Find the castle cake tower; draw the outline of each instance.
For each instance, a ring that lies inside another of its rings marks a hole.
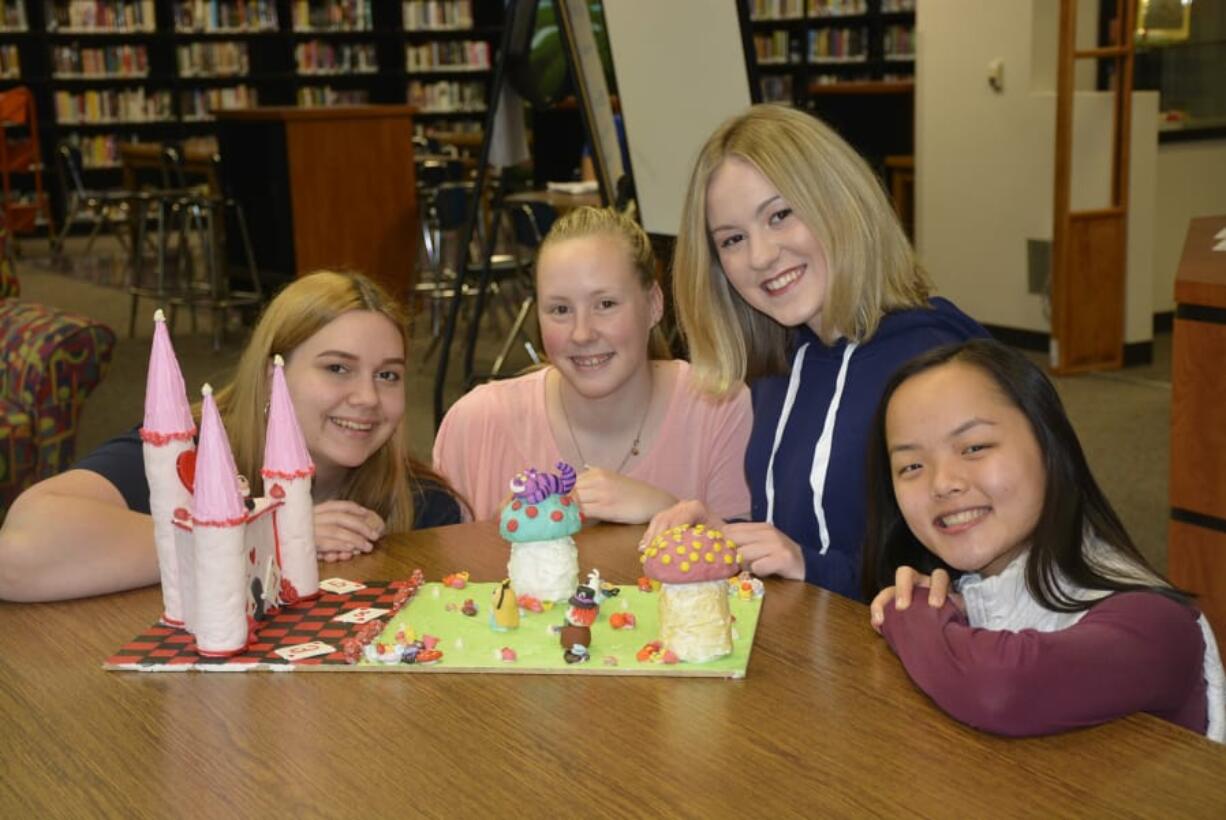
[[[155,314],[155,325],[147,377],[144,419],[140,433],[143,443],[144,460],[150,491],[150,505],[164,601],[162,622],[173,627],[184,627],[184,610],[179,580],[180,576],[173,518],[177,510],[187,511],[191,506],[192,489],[191,482],[195,469],[195,438],[196,428],[188,401],[183,377],[167,331],[163,311],[159,308]]]
[[[512,544],[507,574],[517,595],[526,595],[542,601],[565,601],[575,592],[578,580],[578,550],[571,536],[582,527],[582,518],[577,500],[571,495],[576,479],[576,473],[569,464],[558,462],[558,474],[543,473],[531,468],[515,476],[509,484],[514,497],[503,509],[500,518],[500,535]]]
[[[276,539],[278,546],[278,561],[282,567],[281,600],[286,604],[316,597],[319,593],[319,577],[313,526],[313,505],[311,489],[315,468],[308,451],[304,435],[298,423],[284,375],[284,361],[279,354],[274,357],[274,364],[262,475],[265,495],[283,504],[276,513]]]
[[[198,655],[223,658],[246,650],[257,623],[276,611],[279,606],[319,595],[310,487],[314,469],[289,396],[279,355],[274,362],[263,469],[266,497],[245,500],[226,432],[208,384],[203,389],[199,443],[192,448],[192,421],[182,378],[159,311],[146,398],[145,467],[150,489],[164,597],[164,622],[182,626],[195,636]]]

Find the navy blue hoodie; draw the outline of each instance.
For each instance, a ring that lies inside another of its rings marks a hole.
[[[899,366],[922,352],[944,344],[988,335],[985,330],[946,299],[932,298],[931,309],[909,309],[886,314],[870,340],[851,349],[845,339],[828,348],[808,327],[798,328],[789,375],[760,378],[751,385],[755,421],[746,453],[746,469],[751,495],[752,520],[769,521],[803,548],[806,581],[852,598],[860,598],[860,560],[866,513],[865,470],[869,429],[886,382]],[[793,380],[795,393],[781,435],[777,430]],[[840,392],[832,419],[826,421],[835,393]],[[822,488],[820,502],[815,505],[813,482]],[[815,466],[815,450],[829,453]],[[821,434],[828,422],[831,430],[823,443]],[[840,385],[840,373],[846,356],[847,366]],[[768,466],[774,481],[768,483]]]

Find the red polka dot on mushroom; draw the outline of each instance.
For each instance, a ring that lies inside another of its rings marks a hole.
[[[517,511],[522,508],[522,503],[518,500],[513,501],[511,506],[512,510]]]
[[[512,519],[507,522],[506,526],[507,532],[516,532],[518,528],[518,522],[516,519]]]
[[[528,518],[533,519],[537,517],[539,511],[537,507],[533,506],[528,506],[525,512]]]
[[[565,495],[560,497],[560,503],[564,506],[568,506],[572,503],[570,495]]]
[[[563,518],[563,514],[560,510],[556,510],[551,513],[551,519],[556,522],[561,522]]]

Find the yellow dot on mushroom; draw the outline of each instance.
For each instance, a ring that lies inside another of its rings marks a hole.
[[[705,553],[704,560],[708,563],[714,563],[715,559],[715,555],[711,552]]]
[[[654,557],[657,555],[659,550],[655,547],[651,547],[647,549],[646,554],[649,557]]]
[[[692,529],[694,533],[699,534],[703,532],[705,528],[703,524],[695,524]]]
[[[724,537],[722,531],[716,530],[712,530],[707,534],[713,539],[719,539]]]
[[[642,562],[644,565],[648,557],[645,553],[644,555],[640,555],[639,559],[641,564]]]
[[[687,551],[685,545],[678,545],[674,551],[679,555],[684,555]]]
[[[672,560],[671,556],[666,553],[660,556],[660,563],[665,565],[670,564]]]
[[[729,565],[735,562],[734,561],[732,554],[729,553],[724,555],[724,562]]]
[[[732,550],[736,548],[736,543],[732,539],[728,539],[726,543],[728,549]]]
[[[699,559],[699,553],[696,551],[692,551],[689,556],[689,560],[692,562],[697,562]]]
[[[717,541],[712,543],[711,550],[717,553],[722,551],[723,545]]]
[[[741,563],[743,561],[743,557],[740,551],[737,551],[735,559],[737,563]]]
[[[682,561],[680,564],[680,568],[683,573],[688,572],[690,568],[690,563],[687,561]]]

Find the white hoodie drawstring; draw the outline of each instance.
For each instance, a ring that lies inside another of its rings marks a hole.
[[[833,394],[826,413],[821,433],[815,447],[810,475],[814,512],[818,524],[821,543],[820,554],[825,555],[830,545],[830,537],[822,502],[826,476],[828,472],[833,440],[834,427],[844,388],[850,359],[858,344],[849,342],[845,347]],[[773,524],[775,490],[773,475],[774,462],[785,427],[792,411],[799,388],[803,362],[808,343],[799,348],[794,358],[788,389],[780,415],[768,464],[765,486],[767,502],[767,522]]]

